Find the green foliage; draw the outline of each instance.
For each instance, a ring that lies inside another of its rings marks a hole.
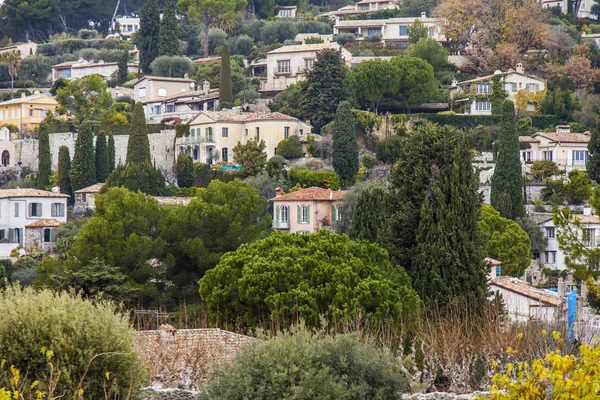
[[[336,35],[335,39],[337,43],[343,46],[346,44],[352,43],[356,40],[356,36],[354,34],[350,33],[344,33],[346,32]]]
[[[153,75],[158,76],[182,78],[187,74],[191,75],[194,70],[192,62],[188,58],[179,56],[168,56],[159,56],[153,60],[150,66]]]
[[[501,131],[498,143],[498,155],[495,169],[491,181],[491,191],[490,198],[491,204],[495,209],[499,211],[502,217],[514,220],[524,214],[522,186],[522,171],[520,159],[520,151],[518,135],[517,121],[515,115],[514,105],[511,101],[507,100],[503,103],[502,110]]]
[[[73,192],[94,184],[97,183],[96,176],[96,166],[93,141],[93,136],[91,127],[88,123],[84,123],[80,127],[75,145],[75,150],[70,172],[69,177],[71,181],[71,185]]]
[[[96,180],[99,182],[104,182],[110,174],[109,160],[107,144],[106,136],[104,134],[100,134],[96,136],[95,158],[96,166]]]
[[[485,126],[493,126],[500,125],[501,119],[501,115],[475,115],[453,114],[413,114],[414,119],[418,117],[440,125],[450,125],[459,129],[474,128],[480,125]],[[553,127],[561,123],[561,118],[555,115],[535,115],[527,117],[532,119],[533,128],[540,129],[546,129],[549,127]]]
[[[491,110],[492,114],[494,115],[498,114],[502,114],[502,106],[508,95],[507,94],[503,87],[503,81],[501,81],[501,75],[493,75],[492,79]]]
[[[377,59],[373,59],[362,62],[351,70],[349,81],[357,99],[363,106],[372,107],[376,113],[378,109],[378,104],[384,97],[393,96],[396,92],[401,74],[396,65],[386,60]]]
[[[341,189],[340,178],[338,174],[332,171],[303,169],[297,168],[292,168],[288,173],[291,188],[292,187],[299,186],[304,188],[313,187],[329,188],[333,190],[337,190]]]
[[[296,83],[289,86],[278,94],[268,106],[271,111],[275,112],[279,112],[298,118],[304,118],[300,107],[300,103],[302,96],[303,87],[301,83]]]
[[[303,156],[303,154],[300,141],[298,136],[293,135],[288,138],[281,141],[277,146],[277,155],[281,156],[288,159],[299,158]]]
[[[80,78],[69,80],[67,85],[56,89],[56,99],[60,105],[56,110],[62,115],[75,116],[80,122],[86,119],[100,119],[100,116],[109,109],[112,101],[111,95],[108,91],[108,87],[102,76],[94,74]]]
[[[50,145],[48,132],[48,128],[45,124],[41,124],[38,136],[39,143],[38,154],[38,165],[37,184],[37,188],[44,190],[49,186],[49,181],[51,173],[51,164]]]
[[[233,47],[233,53],[245,56],[247,56],[252,52],[254,45],[254,41],[250,36],[246,35],[239,35],[235,40]]]
[[[121,164],[117,166],[113,172],[109,175],[105,182],[105,188],[118,187],[123,187],[135,192],[139,191],[145,193],[156,196],[160,196],[165,191],[165,179],[160,169],[154,167],[149,163],[144,164],[130,163],[126,163],[125,165]]]
[[[58,293],[47,290],[36,291],[30,288],[22,289],[16,285],[0,292],[0,311],[3,317],[0,322],[0,353],[7,363],[23,371],[23,378],[40,383],[40,390],[48,392],[48,374],[53,372],[56,385],[54,393],[76,394],[80,387],[85,397],[100,398],[105,396],[106,375],[110,373],[110,381],[114,380],[121,395],[128,393],[130,387],[135,388],[141,385],[144,374],[141,358],[135,349],[133,341],[134,331],[129,327],[128,316],[120,314],[112,303],[100,300],[93,302],[81,299],[77,294],[65,292]],[[0,387],[10,387],[10,381],[1,381]],[[52,362],[53,370],[49,370],[48,361]]]
[[[70,178],[71,162],[68,146],[62,146],[59,148],[58,163],[58,174],[57,185],[60,189],[60,193],[66,194],[73,197]],[[73,200],[72,197],[67,201],[71,204]]]
[[[356,333],[332,336],[326,335],[322,332],[312,333],[301,327],[295,327],[288,333],[283,333],[268,341],[255,343],[243,348],[231,365],[224,366],[216,374],[216,379],[208,384],[204,392],[200,395],[200,399],[231,398],[261,399],[274,398],[282,399],[319,398],[352,399],[401,399],[403,393],[410,392],[410,385],[398,360],[393,353],[363,339]]]
[[[516,222],[518,223],[521,228],[528,234],[530,240],[532,253],[540,253],[544,251],[547,246],[548,240],[542,229],[535,219],[528,217],[524,217],[522,218],[518,218]]]
[[[194,78],[196,81],[201,82],[205,80],[209,82],[212,88],[218,88],[220,84],[220,61],[216,60],[208,63],[202,63],[196,66],[196,71]],[[239,93],[245,89],[244,76],[244,70],[237,61],[235,56],[229,58],[234,61],[231,65],[232,93]]]
[[[589,154],[588,161],[586,165],[586,169],[591,179],[597,182],[600,182],[600,117],[597,117],[596,126],[592,129],[590,139],[588,143],[588,148]]]
[[[272,157],[268,160],[266,165],[265,170],[269,177],[274,178],[278,178],[280,177],[286,179],[287,177],[287,172],[285,168],[287,161],[281,155],[277,155]]]
[[[433,67],[426,61],[422,59],[413,57],[392,57],[390,62],[396,66],[400,72],[399,82],[394,99],[402,107],[410,108],[410,106],[419,105],[428,101],[437,94],[438,88],[438,83],[434,76]]]
[[[177,183],[179,187],[183,188],[193,186],[195,177],[195,169],[193,161],[190,155],[184,153],[180,153],[177,159],[176,166]]]
[[[143,165],[151,163],[150,147],[149,142],[145,116],[142,103],[138,102],[135,106],[128,132],[129,136],[126,161],[127,164],[132,164]]]
[[[425,37],[416,43],[409,46],[405,53],[408,56],[423,59],[433,67],[435,78],[445,84],[449,84],[452,79],[453,74],[449,67],[448,60],[448,50],[441,45],[437,40]]]
[[[335,232],[342,234],[349,234],[352,224],[353,216],[361,193],[366,190],[385,189],[383,183],[378,180],[372,179],[373,180],[359,181],[337,202],[338,211],[341,219],[334,221],[334,226]],[[385,208],[379,211],[385,213]]]
[[[387,191],[381,187],[374,187],[360,192],[352,218],[349,234],[350,238],[356,240],[365,240],[376,243],[379,231],[381,230],[385,221],[385,212]]]
[[[346,80],[346,68],[340,51],[328,49],[318,53],[312,69],[306,75],[306,79],[301,85],[300,108],[304,117],[309,120],[318,134],[321,128],[334,119],[339,104],[349,98],[350,94],[345,82]]]
[[[339,235],[323,230],[318,233],[309,235],[278,233],[249,245],[243,245],[233,253],[225,254],[215,268],[207,272],[200,282],[200,292],[212,316],[219,321],[236,321],[238,326],[255,326],[260,321],[275,321],[280,327],[289,326],[296,320],[303,319],[309,327],[319,327],[323,318],[326,327],[353,319],[359,314],[364,321],[375,324],[385,321],[408,321],[419,313],[419,300],[410,286],[410,280],[404,270],[391,265],[384,250],[373,244],[352,241],[346,235]]]
[[[553,91],[548,91],[541,105],[542,113],[544,114],[557,116],[561,120],[572,121],[574,112],[580,109],[581,106],[575,94],[570,90],[562,90],[561,88],[557,88]]]
[[[232,87],[231,70],[229,54],[229,47],[225,44],[222,49],[220,79],[219,90],[220,103],[229,102],[233,101]]]
[[[123,51],[121,56],[118,61],[118,62],[117,85],[121,85],[128,81],[128,68],[129,52],[127,51]]]
[[[401,153],[402,139],[399,135],[394,135],[390,137],[379,141],[376,146],[376,152],[377,160],[391,165],[397,161]]]
[[[565,183],[562,179],[552,180],[546,180],[546,187],[543,188],[541,194],[542,199],[547,201],[551,200],[562,203],[566,202],[570,204],[580,204],[592,197],[591,180],[585,171],[573,170],[568,173],[568,179]]]
[[[530,170],[531,177],[537,182],[542,182],[552,177],[552,176],[560,174],[561,171],[559,170],[557,165],[552,161],[546,160],[540,160],[534,162],[531,167]]]
[[[412,44],[416,44],[423,40],[426,40],[428,37],[428,29],[419,19],[415,19],[413,23],[409,25],[407,30],[408,32],[409,42]]]
[[[348,101],[344,101],[339,104],[336,114],[333,137],[333,167],[345,186],[353,184],[355,174],[358,172],[359,163],[358,158],[358,145],[355,131],[351,106]]]
[[[478,227],[483,244],[485,256],[502,261],[502,273],[506,275],[518,277],[522,276],[525,269],[529,266],[531,259],[531,243],[528,234],[521,228],[517,222],[501,217],[499,213],[490,206],[482,206],[480,219],[478,223]]]
[[[178,28],[177,24],[175,0],[165,0],[163,7],[163,16],[160,22],[160,28],[158,40],[158,56],[173,56],[178,55],[179,51]]]
[[[158,55],[158,45],[160,33],[160,16],[158,4],[158,0],[148,0],[140,11],[140,29],[136,32],[134,41],[140,53],[140,67],[143,72],[147,74],[151,72],[151,64]]]
[[[267,155],[265,151],[266,146],[264,141],[261,140],[259,144],[256,140],[249,140],[246,144],[242,144],[239,142],[232,150],[234,154],[234,161],[243,167],[243,172],[245,176],[249,176],[256,175],[263,171],[264,168],[267,161]]]
[[[113,172],[115,168],[115,157],[116,159],[115,150],[115,146],[114,135],[110,134],[108,137],[107,150],[108,159],[109,173]]]
[[[374,157],[368,154],[365,154],[362,159],[362,164],[365,168],[369,169],[374,167],[376,165],[377,161],[378,160]]]

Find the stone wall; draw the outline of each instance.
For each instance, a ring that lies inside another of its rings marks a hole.
[[[536,199],[541,199],[541,192],[544,187],[543,185],[526,185],[527,200],[530,204]],[[491,185],[480,185],[479,190],[483,195],[484,199],[483,204],[489,205],[490,201]]]

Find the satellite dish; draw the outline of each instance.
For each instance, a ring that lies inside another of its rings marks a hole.
[[[496,70],[494,73],[494,75],[502,74],[502,71],[500,70]]]
[[[194,82],[190,82],[189,86],[193,89],[195,87],[195,83]]]

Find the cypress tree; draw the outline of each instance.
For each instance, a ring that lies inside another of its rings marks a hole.
[[[193,185],[195,177],[195,170],[193,162],[191,156],[185,153],[180,153],[177,159],[176,166],[177,185],[182,188],[190,187]]]
[[[598,183],[600,182],[600,117],[597,117],[596,122],[596,126],[592,130],[590,139],[588,143],[588,150],[589,152],[588,161],[586,165],[586,168],[590,178]]]
[[[350,185],[354,180],[354,176],[358,171],[359,166],[358,155],[358,147],[351,106],[348,101],[344,101],[339,104],[336,114],[333,136],[333,167],[340,177],[344,185]]]
[[[220,73],[219,94],[221,103],[229,103],[233,102],[231,70],[229,51],[228,45],[224,45],[222,51],[221,66]]]
[[[96,167],[94,149],[92,127],[87,123],[83,123],[80,127],[77,139],[75,143],[75,151],[69,176],[71,181],[72,190],[75,191],[79,190],[97,183],[96,176]]]
[[[128,74],[128,62],[129,54],[127,50],[125,50],[122,54],[118,61],[118,65],[117,82],[118,85],[121,85],[127,82]]]
[[[160,23],[160,30],[158,44],[158,56],[175,56],[179,54],[179,45],[178,34],[179,30],[177,24],[175,5],[174,0],[164,0],[163,17]]]
[[[158,0],[147,0],[146,4],[140,9],[140,29],[136,32],[135,39],[137,45],[140,53],[140,66],[143,72],[147,74],[150,73],[150,65],[154,59],[158,56],[158,42],[160,30],[160,16],[158,4]]]
[[[515,115],[514,104],[508,100],[503,103],[501,121],[501,130],[498,142],[498,155],[494,173],[491,180],[491,192],[490,196],[491,204],[500,213],[502,217],[514,220],[524,214],[523,197],[521,189],[522,173],[520,158],[518,131],[518,123]]]
[[[69,174],[71,167],[71,162],[69,150],[67,146],[62,146],[59,148],[58,163],[58,175],[57,184],[60,189],[60,193],[66,194],[72,196],[69,200],[69,204],[72,204],[72,197],[73,196]]]
[[[110,173],[109,168],[109,162],[107,144],[106,137],[103,133],[96,136],[96,174],[98,182],[104,182]]]
[[[41,124],[38,137],[39,141],[38,166],[37,183],[37,188],[40,189],[45,190],[49,184],[49,180],[51,175],[51,163],[50,146],[49,139],[48,128],[45,124]]]
[[[448,170],[434,172],[433,186],[428,192],[421,208],[414,262],[419,267],[414,270],[414,288],[429,307],[445,308],[458,306],[463,307],[460,311],[481,312],[486,301],[486,272],[483,262],[483,256],[478,236],[477,223],[479,218],[480,202],[478,191],[478,184],[471,165],[472,158],[466,138],[463,134],[455,145],[452,163]]]
[[[111,173],[114,171],[115,167],[116,158],[115,153],[115,144],[114,137],[111,133],[108,137],[107,151],[108,159],[109,173]]]
[[[356,240],[366,240],[375,243],[377,240],[379,231],[383,225],[385,220],[386,190],[381,187],[375,187],[361,191],[353,212],[349,233],[350,238]]]
[[[127,151],[126,163],[129,163],[141,165],[150,164],[151,162],[150,148],[148,136],[148,131],[145,116],[141,102],[135,103],[135,105],[128,132],[129,136]]]
[[[491,109],[492,115],[501,114],[502,110],[502,105],[507,96],[502,84],[501,79],[502,75],[494,75],[492,79]]]

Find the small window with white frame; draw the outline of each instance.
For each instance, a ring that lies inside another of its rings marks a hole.
[[[278,73],[290,73],[291,71],[291,65],[290,60],[279,60],[281,61],[277,61],[277,69]]]
[[[144,87],[142,87],[138,89],[138,97],[145,97],[146,95],[146,88]]]
[[[528,103],[527,106],[527,111],[531,112],[535,112],[537,108],[535,103]]]
[[[475,107],[476,111],[491,111],[491,102],[489,101],[481,101],[477,100],[475,104]]]
[[[479,83],[477,84],[476,85],[476,93],[479,94],[491,94],[492,92],[492,86],[491,84],[483,83]]]
[[[302,205],[301,210],[301,223],[308,223],[309,221],[309,209],[307,205]]]
[[[556,235],[556,231],[554,227],[550,227],[546,228],[546,237],[549,239],[555,239]]]
[[[304,60],[305,62],[305,70],[312,70],[312,69],[314,65],[314,60],[313,58],[309,58]]]
[[[64,217],[65,215],[65,205],[62,203],[52,203],[51,212],[51,216],[54,217]]]
[[[158,88],[158,89],[157,93],[159,97],[165,97],[167,96],[167,92],[166,88]]]
[[[41,217],[42,215],[42,204],[40,203],[30,203],[29,206],[29,217]]]

